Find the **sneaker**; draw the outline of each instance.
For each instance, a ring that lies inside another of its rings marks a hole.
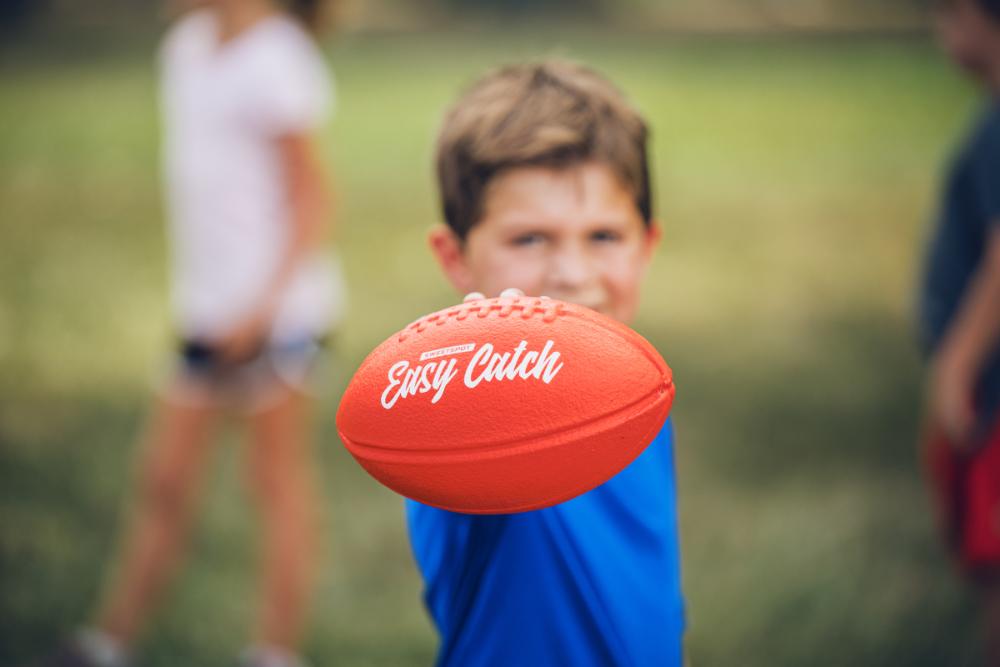
[[[52,653],[35,662],[30,663],[29,667],[130,667],[125,652],[120,643],[105,633],[95,629],[83,629]]]
[[[241,655],[237,664],[238,667],[307,667],[306,663],[298,656],[286,649],[277,646],[267,645],[254,645],[246,649]]]

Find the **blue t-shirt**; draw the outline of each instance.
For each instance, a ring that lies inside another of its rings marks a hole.
[[[413,553],[425,582],[424,600],[442,639],[436,664],[442,667],[672,667],[681,665],[684,606],[681,591],[672,429],[669,419],[655,439],[635,461],[608,482],[574,499],[542,510],[507,515],[468,515],[437,509],[412,501],[405,502]]]
[[[989,236],[1000,227],[1000,103],[994,102],[988,106],[957,154],[949,170],[937,225],[928,250],[921,302],[921,334],[926,354],[933,354],[951,325],[972,277],[983,259]],[[975,391],[976,410],[985,428],[995,422],[1000,414],[1000,346],[997,346],[980,374]]]

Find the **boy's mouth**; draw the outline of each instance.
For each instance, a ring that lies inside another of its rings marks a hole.
[[[606,304],[602,301],[587,300],[565,299],[567,301],[574,304],[585,307],[606,315]]]
[[[607,302],[603,295],[591,293],[583,293],[575,295],[562,293],[545,293],[552,298],[588,308],[606,315],[607,306]]]

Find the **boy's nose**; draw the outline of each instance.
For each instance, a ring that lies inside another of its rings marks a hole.
[[[588,285],[593,279],[593,271],[592,264],[584,252],[577,248],[564,248],[553,254],[550,263],[548,281],[550,286],[561,289],[576,289]]]
[[[551,260],[545,293],[551,297],[599,310],[603,307],[606,298],[597,264],[585,251],[570,249],[553,254]]]

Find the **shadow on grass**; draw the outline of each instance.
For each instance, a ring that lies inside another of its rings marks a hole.
[[[934,533],[931,507],[923,486],[916,441],[921,378],[920,363],[906,324],[881,313],[856,310],[819,314],[809,321],[799,341],[783,337],[773,322],[765,326],[775,336],[757,335],[751,322],[745,331],[690,340],[671,340],[679,389],[676,411],[686,594],[690,602],[690,648],[697,664],[786,665],[976,665],[974,606]]]
[[[800,475],[836,476],[856,472],[869,475],[915,469],[920,373],[918,356],[904,325],[885,317],[861,311],[827,315],[814,321],[795,349],[789,350],[762,337],[753,342],[709,338],[696,341],[672,341],[672,348],[684,351],[674,367],[681,388],[677,406],[681,413],[718,437],[702,452],[730,484],[759,485]]]
[[[115,397],[51,396],[35,399],[22,396],[3,401],[0,430],[0,665],[15,665],[46,652],[87,619],[100,595],[105,570],[111,563],[131,486],[131,472],[146,407],[139,392],[133,401]],[[318,429],[318,472],[324,493],[324,557],[312,626],[303,650],[316,664],[387,665],[429,665],[434,641],[420,605],[418,583],[405,539],[402,506],[397,497],[373,483],[339,446],[332,425],[332,403],[323,402]],[[220,438],[187,560],[154,617],[140,650],[141,665],[229,665],[248,640],[256,617],[257,518],[243,483],[240,432],[228,432]]]

